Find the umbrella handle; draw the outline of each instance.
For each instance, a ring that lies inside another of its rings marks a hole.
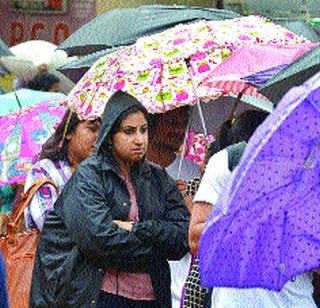
[[[250,86],[251,85],[247,85],[241,92],[239,92],[235,101],[235,104],[232,110],[231,111],[229,118],[229,120],[232,120],[235,116],[235,112],[239,104],[244,93]]]
[[[243,92],[240,92],[237,96],[236,100],[235,101],[234,107],[232,109],[228,118],[228,120],[232,120],[235,116],[235,112],[240,102],[243,95]]]

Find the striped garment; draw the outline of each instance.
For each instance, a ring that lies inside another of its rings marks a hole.
[[[24,213],[25,223],[27,229],[35,228],[42,229],[45,220],[49,211],[51,211],[58,196],[69,179],[72,174],[69,164],[65,161],[58,161],[54,162],[48,159],[44,159],[39,161],[29,170],[24,187],[24,192],[37,180],[44,178],[53,180],[58,187],[58,195],[52,185],[48,184],[41,187],[33,198],[29,206]]]

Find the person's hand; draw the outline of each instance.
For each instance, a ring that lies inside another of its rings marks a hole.
[[[190,222],[188,236],[188,241],[190,249],[192,253],[197,254],[200,238],[203,232],[205,225],[206,221],[212,210],[212,205],[208,203],[204,202],[198,203],[200,202],[196,202],[193,206]]]
[[[184,193],[186,190],[187,186],[187,182],[183,180],[176,180],[176,184],[178,189],[181,193]]]
[[[189,231],[188,242],[190,249],[190,250],[193,254],[197,254],[198,253],[199,245],[200,238],[203,232],[205,226],[205,222],[202,222],[189,227]]]
[[[117,226],[130,232],[132,229],[134,222],[135,221],[127,221],[113,220],[113,224],[114,222]]]
[[[184,200],[188,210],[190,214],[192,213],[193,205],[193,196],[189,195],[190,194],[185,194],[184,196]]]

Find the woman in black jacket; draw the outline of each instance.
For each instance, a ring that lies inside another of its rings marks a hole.
[[[170,274],[167,260],[178,260],[188,252],[187,238],[189,215],[183,199],[174,182],[163,170],[145,161],[144,159],[148,144],[148,114],[142,105],[132,96],[119,91],[109,99],[105,109],[96,145],[97,153],[80,164],[60,195],[54,207],[54,211],[49,214],[43,228],[38,248],[33,275],[30,299],[31,307],[171,307]]]

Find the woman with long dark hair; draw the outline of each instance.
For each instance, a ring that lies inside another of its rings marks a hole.
[[[53,210],[53,205],[64,186],[71,176],[74,171],[81,161],[85,159],[95,151],[94,145],[100,125],[100,120],[84,121],[80,121],[76,114],[69,110],[66,113],[60,125],[58,126],[56,131],[43,146],[40,155],[40,159],[29,171],[26,180],[24,190],[25,191],[37,180],[44,178],[53,180],[58,188],[58,193],[52,185],[48,184],[41,187],[33,198],[29,206],[25,211],[25,220],[27,228],[37,228],[41,230],[46,217],[49,211]]]
[[[144,160],[148,145],[149,119],[146,109],[131,95],[118,91],[107,102],[96,144],[96,153],[80,164],[55,203],[54,210],[50,212],[44,225],[37,252],[31,290],[30,307],[152,307],[171,307],[169,260],[179,260],[189,251],[187,240],[189,215],[181,194],[177,188],[174,180],[169,177],[165,170]]]

